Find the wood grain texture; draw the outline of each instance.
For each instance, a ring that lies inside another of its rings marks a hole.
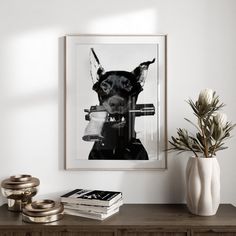
[[[236,232],[230,232],[232,233],[228,232],[220,232],[216,233],[208,232],[203,232],[201,233],[194,233],[194,236],[236,236]]]
[[[209,229],[197,229],[191,233],[193,234],[191,235],[198,236],[236,236],[236,231],[235,229],[227,228],[213,228]]]
[[[122,234],[125,236],[187,236],[187,234],[186,233],[182,233],[168,232],[130,232],[126,234]]]
[[[91,232],[87,231],[87,232],[84,231],[80,232],[82,231],[68,232],[54,232],[50,231],[52,232],[45,232],[44,236],[115,236],[115,233],[111,232],[107,233],[109,232]]]
[[[0,236],[42,236],[42,232],[33,232],[22,230],[13,231],[11,230],[1,230],[0,228]]]
[[[73,216],[65,215],[63,219],[56,222],[45,224],[33,224],[22,222],[21,214],[8,211],[6,205],[0,207],[0,236],[208,236],[218,236],[222,235],[229,236],[236,236],[236,208],[229,204],[221,205],[216,215],[211,217],[202,217],[193,215],[189,213],[185,205],[181,204],[157,205],[159,204],[129,204],[121,207],[120,212],[110,218],[103,221],[94,220]]]
[[[187,232],[178,232],[177,233],[178,229],[175,230],[175,232],[168,232],[168,229],[164,230],[165,231],[160,231],[156,229],[152,229],[154,230],[126,230],[122,231],[117,235],[124,236],[186,236],[188,235]]]

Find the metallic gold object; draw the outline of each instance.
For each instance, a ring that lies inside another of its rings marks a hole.
[[[27,204],[23,210],[22,216],[22,220],[26,222],[33,223],[47,223],[55,221],[62,219],[63,215],[64,209],[63,205],[59,202],[54,202],[56,201],[46,199],[46,200],[35,201],[31,203]]]
[[[16,175],[12,176],[9,178],[2,181],[1,186],[2,193],[8,200],[8,210],[13,211],[22,211],[25,205],[31,202],[32,202],[32,197],[36,195],[38,191],[38,187],[40,183],[39,179],[35,178],[30,175],[24,175],[26,174],[22,175]]]

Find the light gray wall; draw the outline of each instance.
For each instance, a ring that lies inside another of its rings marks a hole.
[[[193,118],[191,111],[185,101],[189,97],[196,98],[200,90],[207,87],[215,89],[227,105],[225,110],[230,120],[236,121],[235,91],[236,83],[236,1],[231,0],[114,0],[9,0],[0,0],[0,132],[0,180],[17,173],[29,173],[41,179],[40,197],[57,197],[63,192],[77,187],[121,190],[124,194],[125,203],[143,203],[184,202],[184,173],[187,155],[178,157],[174,154],[168,155],[168,170],[151,172],[144,171],[136,172],[70,172],[62,169],[62,144],[59,138],[61,121],[59,104],[61,99],[58,87],[59,67],[62,63],[58,61],[58,38],[66,34],[168,34],[168,136],[174,135],[177,127],[186,127],[183,117]],[[219,154],[218,158],[221,166],[221,190],[222,202],[236,203],[236,174],[235,170],[236,162],[236,138],[228,141],[229,149]],[[5,201],[0,197],[0,203]]]

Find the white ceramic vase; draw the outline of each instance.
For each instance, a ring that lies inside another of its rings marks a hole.
[[[186,171],[186,186],[187,194],[186,199],[188,208],[191,213],[198,215],[204,216],[208,216],[215,215],[219,206],[220,202],[220,168],[218,162],[216,158],[203,158],[198,157],[198,158],[193,157],[188,160]]]

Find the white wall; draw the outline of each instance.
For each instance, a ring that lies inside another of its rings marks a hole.
[[[143,203],[184,202],[184,171],[187,157],[178,157],[174,154],[168,155],[168,162],[169,166],[167,171],[118,172],[72,172],[63,170],[62,142],[60,137],[61,115],[61,100],[59,84],[59,73],[61,63],[58,59],[59,38],[66,34],[168,34],[168,136],[174,135],[177,127],[187,126],[182,117],[193,118],[191,111],[185,101],[189,97],[196,98],[201,89],[207,87],[215,89],[227,105],[225,110],[231,120],[236,121],[235,91],[236,85],[236,0],[228,0],[104,0],[0,0],[0,176],[0,180],[17,173],[29,173],[41,179],[40,197],[57,197],[63,192],[77,187],[121,190],[127,203]],[[236,157],[236,137],[228,141],[229,149],[218,155],[221,167],[222,201],[236,204]],[[0,198],[0,204],[6,199]]]

